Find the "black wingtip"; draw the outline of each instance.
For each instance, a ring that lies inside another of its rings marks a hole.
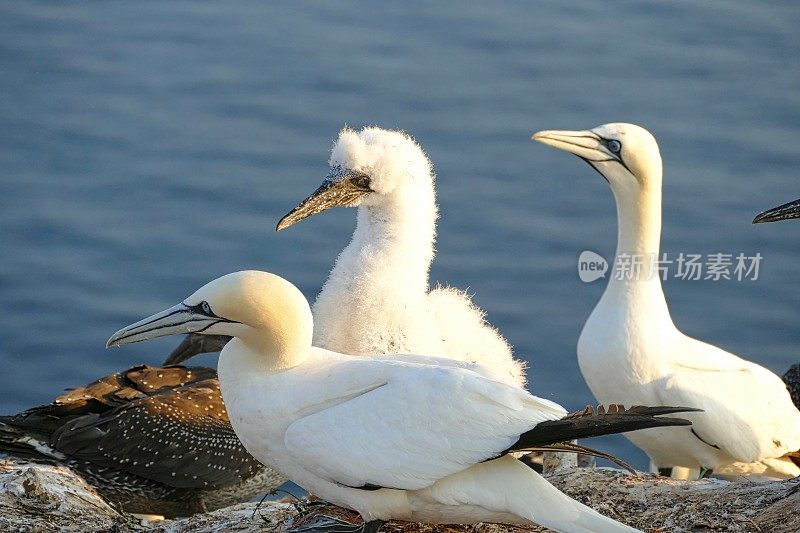
[[[659,427],[682,426],[691,426],[691,421],[686,419],[660,416],[666,414],[701,411],[700,409],[685,407],[659,406],[634,406],[629,409],[615,403],[606,407],[600,406],[596,409],[590,406],[581,411],[572,413],[561,419],[543,422],[521,435],[517,442],[506,451],[523,450],[573,440]]]
[[[643,406],[639,405],[637,406],[633,406],[625,410],[626,412],[650,416],[657,416],[669,414],[696,412],[703,412],[703,409],[687,407],[667,406]]]

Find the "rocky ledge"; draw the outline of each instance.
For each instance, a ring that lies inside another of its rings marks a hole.
[[[549,480],[569,495],[616,519],[647,532],[800,532],[800,479],[780,482],[702,480],[698,481],[678,481],[647,474],[633,475],[614,469],[568,468],[549,475]],[[0,531],[39,532],[63,531],[67,532],[106,531],[123,533],[130,531],[152,531],[166,533],[214,533],[226,531],[253,532],[283,532],[303,524],[308,525],[325,516],[358,523],[358,517],[354,513],[319,502],[305,500],[240,504],[232,507],[179,520],[148,521],[120,512],[105,502],[78,476],[65,468],[0,459]],[[381,530],[388,533],[417,531],[456,533],[460,532],[491,533],[546,530],[539,528],[525,529],[494,525],[462,526],[430,526],[392,521]]]

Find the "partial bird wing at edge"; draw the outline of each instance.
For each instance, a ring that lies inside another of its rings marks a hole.
[[[693,430],[699,439],[711,446],[719,447],[741,462],[753,462],[763,458],[778,457],[800,449],[800,413],[794,405],[785,386],[779,377],[763,367],[747,362],[738,368],[712,369],[693,369],[677,367],[673,372],[660,379],[656,387],[661,401],[666,404],[689,406],[702,409],[703,413],[685,415],[693,422]]]

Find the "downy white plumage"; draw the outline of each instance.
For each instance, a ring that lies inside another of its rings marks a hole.
[[[800,450],[800,416],[780,378],[765,368],[683,334],[674,326],[665,300],[657,267],[647,259],[660,256],[662,162],[657,144],[651,134],[639,126],[619,123],[605,125],[586,131],[543,131],[535,134],[532,139],[577,155],[586,161],[608,181],[616,201],[618,221],[617,257],[642,257],[640,269],[631,276],[612,276],[602,297],[584,327],[578,343],[578,355],[581,371],[597,400],[650,405],[665,404],[692,406],[705,411],[686,416],[693,421],[693,427],[670,430],[653,429],[626,435],[630,440],[645,451],[658,468],[681,467],[741,475],[757,474],[772,477],[786,478],[800,475],[800,468],[787,455]]]
[[[250,271],[230,274],[205,285],[182,303],[118,331],[108,341],[109,347],[166,335],[191,332],[234,336],[221,352],[218,376],[232,425],[248,451],[265,464],[272,465],[302,487],[328,501],[358,511],[367,522],[392,519],[445,523],[505,522],[515,524],[538,523],[562,532],[629,532],[633,530],[569,498],[517,459],[503,454],[544,437],[552,443],[579,437],[661,425],[684,425],[687,421],[643,415],[633,425],[618,421],[616,415],[593,417],[581,433],[581,417],[560,420],[566,413],[561,406],[494,379],[498,374],[491,369],[449,359],[414,355],[358,357],[312,347],[313,315],[304,297],[291,283],[269,273]]]
[[[277,229],[282,230],[308,217],[337,206],[358,207],[357,225],[350,243],[341,253],[313,307],[315,323],[314,345],[354,355],[403,352],[422,353],[490,366],[510,384],[521,386],[525,383],[524,364],[513,358],[511,348],[498,331],[485,321],[483,311],[473,304],[465,292],[450,287],[429,289],[429,270],[433,259],[437,212],[433,172],[430,161],[415,141],[402,132],[366,127],[359,131],[346,128],[341,131],[331,153],[330,173],[319,188],[279,222]]]

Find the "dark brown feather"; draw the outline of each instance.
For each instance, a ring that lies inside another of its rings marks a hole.
[[[235,497],[236,485],[264,472],[264,467],[245,450],[231,428],[220,392],[215,369],[177,366],[161,367],[137,366],[124,371],[108,375],[84,387],[77,388],[58,397],[53,403],[31,409],[15,415],[0,417],[0,451],[35,461],[67,465],[80,473],[106,497],[130,512],[160,513],[170,516],[190,514],[204,508],[203,495],[214,490],[231,491],[231,498]]]

